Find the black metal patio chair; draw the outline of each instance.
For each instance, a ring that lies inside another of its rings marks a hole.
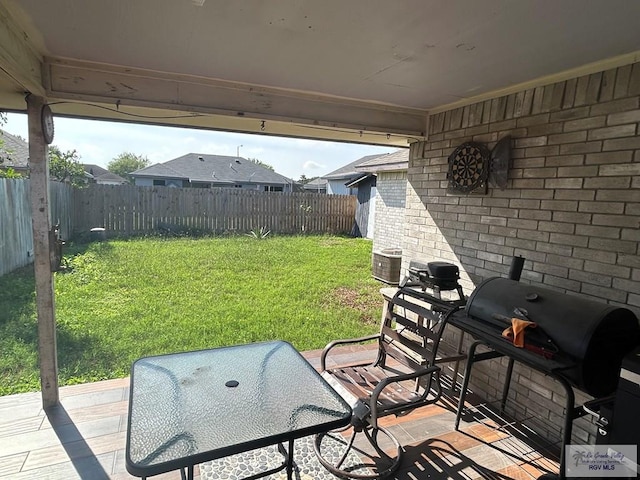
[[[406,299],[407,289],[400,289],[392,296],[385,296],[380,334],[354,339],[334,341],[326,346],[321,356],[322,375],[343,397],[352,407],[353,413],[350,425],[344,429],[316,435],[314,445],[315,451],[320,463],[332,473],[342,478],[365,479],[381,478],[389,475],[399,468],[403,448],[392,433],[380,425],[379,419],[386,416],[407,414],[416,408],[436,402],[441,396],[440,367],[436,366],[438,346],[448,316],[459,307],[435,298],[428,302],[413,298]],[[378,344],[376,357],[374,361],[327,368],[327,359],[333,348],[337,346],[376,340]]]

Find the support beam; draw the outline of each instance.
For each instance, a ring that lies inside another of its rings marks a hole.
[[[44,96],[45,90],[42,84],[42,58],[35,50],[27,33],[15,23],[7,11],[4,5],[0,4],[0,67],[16,84],[22,91]]]
[[[51,268],[50,253],[51,249],[50,236],[51,227],[49,201],[49,163],[46,144],[44,139],[41,120],[41,113],[46,99],[30,94],[27,98],[28,125],[29,131],[30,187],[34,254],[34,262],[38,327],[38,352],[43,404],[44,409],[57,405],[59,401],[56,330],[53,274]]]
[[[108,103],[115,107],[126,106],[148,107],[203,114],[224,115],[236,118],[251,118],[259,120],[272,120],[335,129],[349,129],[354,131],[373,132],[383,135],[402,135],[420,138],[425,136],[427,111],[354,99],[199,77],[182,75],[58,58],[46,58],[43,69],[45,86],[49,98]]]

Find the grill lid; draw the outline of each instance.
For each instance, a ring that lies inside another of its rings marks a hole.
[[[517,316],[518,311],[525,312],[528,318],[539,326],[527,334],[538,340],[548,338],[557,347],[559,355],[567,356],[574,360],[574,367],[562,373],[574,386],[594,396],[603,396],[612,393],[617,384],[622,358],[639,343],[640,329],[638,320],[631,310],[503,278],[496,277],[485,280],[472,292],[466,307],[467,315],[476,320],[493,324],[501,318],[505,326],[504,320]]]

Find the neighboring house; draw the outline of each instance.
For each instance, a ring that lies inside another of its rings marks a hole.
[[[106,185],[119,185],[126,184],[129,182],[122,177],[114,173],[110,172],[104,168],[100,166],[93,164],[83,164],[84,170],[88,175],[88,179],[89,183],[94,183]]]
[[[164,186],[184,188],[203,188],[224,187],[250,189],[262,191],[277,191],[291,192],[294,182],[290,179],[242,157],[190,153],[163,163],[152,165],[136,171],[130,174],[137,186]]]
[[[317,178],[308,182],[302,186],[304,191],[308,192],[321,193],[327,193],[327,185],[328,183],[326,179],[322,178]]]
[[[20,138],[0,129],[0,139],[3,143],[2,147],[0,147],[0,169],[5,169],[12,168],[18,173],[24,176],[29,176],[29,152],[28,143]]]
[[[407,178],[407,172],[409,156],[409,149],[403,149],[395,152],[379,156],[361,163],[355,167],[361,176],[358,181],[363,185],[370,183],[369,198],[366,198],[366,193],[358,194],[358,206],[360,210],[360,217],[356,219],[356,224],[360,224],[360,230],[366,232],[363,236],[373,239],[373,251],[401,248],[404,234]]]
[[[358,185],[348,186],[350,184],[355,180],[362,176],[362,173],[357,171],[355,167],[360,164],[379,156],[377,155],[370,155],[361,158],[321,177],[327,181],[327,194],[357,195]]]

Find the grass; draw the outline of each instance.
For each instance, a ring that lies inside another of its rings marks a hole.
[[[300,350],[322,348],[329,340],[358,336],[376,331],[382,302],[379,292],[380,284],[371,278],[370,262],[371,244],[368,240],[320,236],[294,237],[181,239],[145,239],[91,244],[67,253],[68,271],[55,273],[55,291],[60,385],[65,385],[128,376],[131,362],[142,356],[275,339],[287,340]],[[0,395],[40,389],[37,359],[37,331],[33,269],[26,268],[0,278]]]

